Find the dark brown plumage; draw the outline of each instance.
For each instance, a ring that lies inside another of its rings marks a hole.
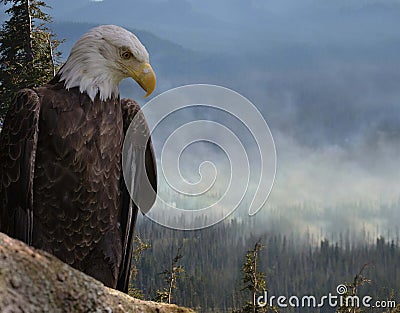
[[[136,114],[141,114],[138,106],[134,101],[115,97],[105,101],[101,101],[98,94],[93,102],[86,93],[81,93],[78,87],[67,90],[57,78],[47,86],[32,90],[26,89],[19,92],[6,117],[0,139],[0,230],[27,243],[51,253],[63,261],[101,281],[106,285],[127,292],[131,262],[132,245],[134,226],[138,209],[131,201],[122,177],[122,166],[121,157],[124,134],[130,122]],[[145,153],[145,167],[152,186],[156,191],[156,165],[151,141],[149,141]],[[146,177],[135,178],[135,187],[140,185],[140,181]],[[134,210],[130,219],[129,209]],[[150,209],[141,207],[142,211]]]

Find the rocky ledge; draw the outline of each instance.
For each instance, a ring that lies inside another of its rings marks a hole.
[[[107,312],[120,313],[124,312],[147,313],[195,313],[192,310],[176,306],[147,301],[138,300],[118,291],[106,287],[98,281],[72,268],[48,253],[30,247],[19,241],[0,233],[0,313],[18,313],[49,312],[53,313],[64,312]]]

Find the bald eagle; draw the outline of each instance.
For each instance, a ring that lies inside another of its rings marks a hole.
[[[107,286],[127,292],[129,280],[134,229],[138,208],[131,199],[124,182],[122,172],[122,149],[125,133],[135,114],[142,114],[137,104],[132,100],[119,98],[119,84],[122,79],[131,77],[150,95],[155,88],[156,78],[149,61],[149,54],[135,35],[120,27],[112,25],[102,25],[91,30],[80,38],[73,47],[67,60],[58,73],[47,85],[39,88],[21,90],[17,95],[5,119],[0,139],[0,230],[37,248],[50,252],[63,261],[97,279]],[[156,191],[156,165],[151,139],[143,149],[143,157],[132,160],[132,168],[143,167],[145,171],[136,171],[134,190],[138,189],[144,180],[149,181]],[[139,208],[145,213],[154,204],[155,197]],[[142,117],[142,131],[149,131],[146,122]]]

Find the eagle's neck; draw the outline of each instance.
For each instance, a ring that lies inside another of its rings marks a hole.
[[[64,85],[66,89],[78,87],[81,93],[87,93],[93,102],[97,94],[99,94],[100,99],[104,101],[119,96],[119,90],[118,86],[123,77],[120,71],[115,70],[115,65],[96,51],[87,51],[83,52],[79,50],[75,51],[72,51],[67,61],[59,71],[60,81],[64,81]]]

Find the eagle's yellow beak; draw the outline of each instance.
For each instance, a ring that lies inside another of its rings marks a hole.
[[[156,86],[156,76],[150,64],[148,63],[142,63],[138,69],[133,69],[131,73],[131,77],[146,91],[146,95],[143,97],[145,98],[149,96],[154,90]]]

